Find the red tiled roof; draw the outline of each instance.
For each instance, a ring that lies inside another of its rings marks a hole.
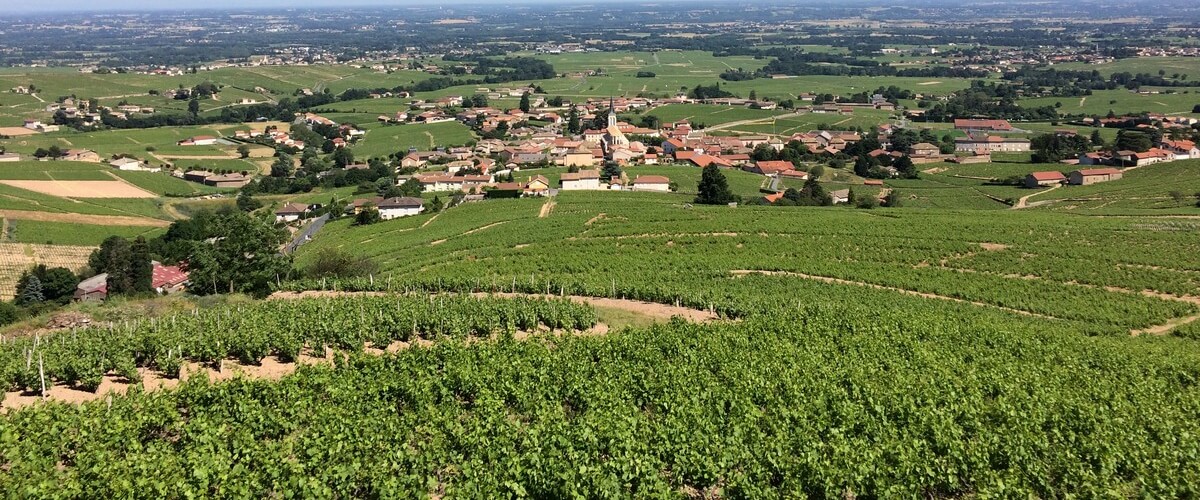
[[[654,184],[658,183],[662,184],[669,183],[670,179],[666,176],[652,175],[646,175],[644,176],[638,176],[633,182],[633,184]]]
[[[1064,180],[1065,176],[1061,172],[1053,171],[1046,171],[1042,172],[1035,172],[1028,174],[1038,181]]]
[[[184,271],[178,266],[169,266],[155,265],[152,271],[152,287],[157,288],[167,286],[174,286],[188,281],[188,273]]]

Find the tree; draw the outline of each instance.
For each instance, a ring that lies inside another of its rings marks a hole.
[[[855,161],[854,168],[855,175],[862,177],[868,177],[873,166],[870,160],[867,156],[858,156]]]
[[[33,275],[29,275],[25,281],[24,286],[19,289],[16,299],[17,305],[24,306],[33,306],[42,303],[45,299],[41,282],[37,276]]]
[[[128,240],[118,236],[112,236],[103,241],[99,248],[89,256],[89,265],[96,274],[104,273],[108,274],[106,281],[108,295],[112,296],[130,293],[133,289],[131,261],[132,263],[132,249]]]
[[[0,326],[7,325],[15,322],[19,318],[20,313],[16,306],[7,302],[0,302]]]
[[[1090,141],[1093,146],[1102,147],[1106,144],[1099,130],[1093,130],[1090,137]]]
[[[820,180],[824,176],[825,172],[825,168],[821,165],[817,165],[812,167],[809,171],[809,177],[815,179]]]
[[[249,158],[251,150],[249,146],[245,144],[241,144],[237,149],[237,151],[242,159]]]
[[[355,159],[352,151],[347,147],[342,147],[335,150],[332,155],[332,159],[335,165],[343,168],[347,165],[353,164]]]
[[[211,222],[211,230],[219,236],[207,240],[193,241],[186,260],[190,283],[189,292],[200,295],[241,292],[264,298],[271,290],[271,284],[286,277],[292,268],[289,259],[279,253],[279,249],[287,239],[287,231],[275,228],[269,221],[240,212],[217,214]]]
[[[188,104],[188,112],[194,117],[196,117],[200,111],[200,104],[198,99],[192,98]]]
[[[272,164],[271,171],[271,177],[284,178],[291,176],[294,171],[294,161],[292,156],[286,153],[279,153],[276,161]]]
[[[130,280],[132,287],[131,292],[137,294],[151,293],[153,290],[153,268],[150,250],[147,242],[143,236],[138,236],[131,245]]]
[[[1150,137],[1145,133],[1138,131],[1125,129],[1119,131],[1114,146],[1116,150],[1128,150],[1138,152],[1144,152],[1150,149],[1153,145]]]
[[[697,185],[698,193],[694,203],[703,204],[712,204],[716,205],[727,204],[735,201],[735,197],[729,187],[726,177],[715,164],[711,164],[703,169],[701,179]]]
[[[1031,148],[1034,152],[1032,158],[1035,163],[1056,163],[1062,160],[1073,158],[1091,149],[1091,142],[1079,135],[1066,136],[1058,134],[1043,134],[1032,138],[1031,143]]]
[[[896,159],[892,166],[897,170],[901,177],[911,179],[918,178],[919,175],[913,162],[908,155],[904,155]]]
[[[616,162],[609,160],[604,163],[601,172],[601,178],[604,180],[609,180],[621,177],[623,173],[621,168]]]
[[[430,203],[430,211],[433,213],[437,213],[443,210],[444,205],[442,201],[439,196],[434,196]]]
[[[39,264],[32,269],[22,274],[17,283],[16,296],[20,297],[23,291],[29,284],[30,278],[36,278],[40,283],[42,296],[46,302],[54,302],[60,304],[66,304],[72,300],[79,279],[71,270],[61,267],[49,268],[43,264]]]
[[[384,198],[401,197],[420,197],[422,191],[422,187],[419,181],[415,178],[410,178],[398,186],[395,186],[396,190],[394,195],[390,196],[385,195]],[[388,193],[392,193],[392,189],[389,189]]]
[[[52,145],[47,148],[47,156],[53,159],[57,159],[65,155],[63,151],[58,145]]]
[[[519,109],[523,112],[527,113],[531,110],[530,96],[529,92],[524,92],[521,97],[519,104]]]
[[[901,200],[897,191],[892,189],[884,199],[883,206],[888,207],[899,207],[901,204]]]
[[[581,121],[579,112],[577,106],[573,104],[568,111],[567,131],[572,134],[578,134],[581,130]]]
[[[244,212],[251,212],[260,208],[263,206],[262,202],[252,197],[247,191],[243,190],[239,194],[236,201],[236,205],[238,209]]]
[[[304,274],[311,278],[345,278],[366,276],[373,274],[378,271],[378,264],[367,257],[354,255],[336,248],[324,248],[318,252],[312,264],[304,269]]]
[[[369,204],[362,207],[358,214],[355,217],[354,225],[363,226],[372,224],[382,221],[381,216],[378,209],[374,206]]]

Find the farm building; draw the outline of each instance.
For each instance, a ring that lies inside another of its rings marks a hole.
[[[195,136],[182,140],[177,143],[180,146],[203,146],[216,145],[218,138],[212,136],[208,136]]]
[[[381,219],[385,220],[389,220],[401,217],[416,215],[422,212],[424,208],[422,199],[413,197],[397,197],[380,201],[377,206],[379,210]]]
[[[909,152],[910,156],[925,157],[940,155],[940,148],[937,146],[929,143],[921,142],[923,143],[918,143],[911,146]]]
[[[575,173],[565,173],[560,176],[563,191],[574,190],[597,190],[601,188],[600,183],[600,172],[597,170],[582,170]]]
[[[1161,144],[1161,148],[1174,154],[1175,159],[1193,159],[1200,158],[1200,150],[1194,142],[1189,140],[1164,140]]]
[[[757,161],[754,166],[746,167],[742,167],[747,171],[763,175],[776,175],[786,171],[795,170],[795,166],[790,161]]]
[[[1144,166],[1174,160],[1176,156],[1168,150],[1154,148],[1144,152],[1126,151],[1119,151],[1116,156],[1124,165],[1135,166]]]
[[[833,204],[841,204],[849,202],[849,197],[850,189],[842,189],[840,190],[831,191],[829,194],[832,200]]]
[[[211,175],[204,179],[204,184],[215,187],[224,188],[238,188],[247,185],[252,179],[251,177],[240,173],[229,173],[231,174]]]
[[[997,136],[985,136],[983,137],[968,137],[955,139],[955,151],[966,152],[972,152],[982,150],[993,152],[1023,152],[1031,150],[1031,143],[1028,139],[1018,138],[1009,138]]]
[[[667,176],[651,175],[638,175],[632,182],[632,190],[637,191],[643,191],[666,192],[670,191],[670,180]]]
[[[1052,186],[1061,184],[1068,179],[1060,172],[1054,171],[1044,171],[1040,172],[1034,172],[1027,175],[1025,179],[1025,187],[1034,188],[1044,186]]]
[[[143,171],[156,172],[161,171],[161,168],[155,167],[151,167],[140,160],[136,158],[123,157],[109,161],[109,165],[123,171]]]
[[[1115,168],[1102,168],[1098,169],[1083,169],[1070,172],[1068,176],[1068,183],[1074,185],[1087,185],[1114,180],[1118,180],[1122,178],[1122,172]]]
[[[71,161],[92,162],[97,163],[102,160],[99,154],[93,151],[85,149],[68,149],[61,159],[65,161]]]
[[[954,119],[954,128],[958,130],[974,130],[997,131],[1002,131],[1006,132],[1015,130],[1009,121],[1001,119],[994,120],[990,119]]]

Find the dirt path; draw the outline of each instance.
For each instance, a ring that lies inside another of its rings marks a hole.
[[[1085,96],[1081,98],[1078,106],[1082,108],[1084,105],[1086,101],[1087,97]]]
[[[186,361],[178,379],[166,378],[163,373],[145,368],[138,369],[146,392],[174,389],[182,382],[194,377],[206,377],[212,381],[223,381],[241,377],[255,379],[278,380],[294,372],[302,365],[323,365],[336,366],[346,355],[328,348],[321,354],[306,348],[295,362],[285,362],[274,356],[265,357],[259,365],[245,365],[231,359],[223,360],[217,367]],[[96,392],[91,392],[62,384],[57,384],[47,389],[47,397],[16,391],[6,393],[0,408],[7,411],[35,404],[46,399],[74,404],[98,400],[125,393],[135,384],[115,374],[107,374]],[[678,316],[694,322],[708,322],[720,319],[714,313],[675,306],[631,300],[575,296],[565,296],[570,300],[600,308],[615,309],[630,312],[660,320],[667,320]],[[364,296],[382,296],[387,294],[380,292],[307,291],[303,292],[278,292],[270,296],[268,300],[282,300],[359,295]],[[536,332],[517,332],[513,335],[518,341],[536,336],[589,335],[604,335],[610,331],[610,327],[602,322],[587,330],[571,332],[542,329]],[[428,339],[418,339],[412,342],[394,342],[385,347],[368,345],[363,348],[366,353],[376,355],[398,352],[416,346],[427,346],[433,344]],[[498,294],[474,293],[475,297],[506,297],[563,298],[554,295],[504,293]],[[470,339],[479,343],[490,339]]]
[[[423,228],[427,226],[440,216],[441,212],[435,214],[423,223],[420,227]]]
[[[57,213],[21,210],[0,210],[0,216],[6,219],[40,221],[45,222],[60,222],[86,224],[120,226],[159,227],[166,227],[170,225],[169,221],[145,217],[128,216],[94,215],[71,213]]]
[[[1012,209],[1020,209],[1027,208],[1028,204],[1027,203],[1031,197],[1039,195],[1044,194],[1057,189],[1063,185],[1059,184],[1051,187],[1048,189],[1036,192],[1022,197],[1013,205]]]
[[[168,215],[176,220],[180,220],[188,218],[188,217],[179,211],[176,206],[174,202],[167,202],[162,205],[163,211]]]
[[[1168,334],[1178,327],[1200,320],[1200,314],[1195,314],[1190,316],[1174,318],[1162,324],[1152,326],[1142,329],[1131,330],[1130,334],[1134,336],[1143,335],[1159,335]],[[1143,295],[1173,301],[1189,303],[1200,307],[1200,297],[1192,296],[1178,296],[1146,290],[1139,293]]]
[[[430,148],[431,150],[435,148],[436,148],[436,142],[435,138],[430,132],[426,131],[422,132],[429,138],[429,142]]]
[[[47,102],[35,93],[31,93],[30,95],[37,100],[42,103],[43,103]]]
[[[606,213],[601,212],[587,221],[585,222],[585,226],[591,226],[596,222],[606,217]]]
[[[597,307],[622,310],[662,320],[668,320],[678,315],[692,322],[708,322],[720,319],[715,313],[685,307],[626,299],[619,299],[572,295],[561,296],[557,295],[513,293],[479,293],[470,294],[478,298],[494,297],[513,298],[565,298],[578,303],[591,305]],[[323,298],[353,296],[384,296],[393,295],[386,292],[306,291],[302,292],[274,292],[267,300],[290,300],[306,298]]]
[[[830,277],[811,275],[801,273],[780,271],[744,270],[734,270],[729,272],[735,276],[743,276],[751,274],[774,275],[791,276],[834,284],[862,286],[875,289],[893,291],[905,294],[927,298],[967,304],[983,307],[991,308],[1022,315],[1047,319],[1058,319],[1051,316],[1013,308],[941,295],[859,281],[848,280]]]
[[[550,215],[555,205],[555,201],[551,197],[547,202],[543,204],[539,212],[538,218],[545,218]]]

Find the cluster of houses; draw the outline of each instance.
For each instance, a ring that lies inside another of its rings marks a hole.
[[[271,129],[266,131],[248,130],[236,130],[233,138],[245,141],[264,139],[276,145],[285,146],[301,150],[305,148],[305,142],[293,139],[288,132],[281,131],[277,129]]]
[[[1081,154],[1076,163],[1080,165],[1103,165],[1123,167],[1137,167],[1170,161],[1200,158],[1200,151],[1194,141],[1186,140],[1163,140],[1157,147],[1141,152],[1127,150],[1092,152]]]
[[[110,117],[126,121],[130,116],[152,114],[156,111],[153,107],[128,104],[119,105],[115,107],[107,106],[101,106],[94,112],[89,112],[86,108],[89,103],[85,100],[68,97],[61,101],[47,104],[44,112],[57,114],[61,112],[65,118],[72,120],[82,119],[82,126],[99,126],[101,122],[101,111],[108,113]],[[28,126],[28,122],[37,120],[27,120],[27,128],[45,132],[58,130],[56,125],[44,125],[44,127],[54,127],[53,130],[40,130]]]
[[[370,206],[378,210],[381,220],[389,220],[409,216],[417,215],[425,210],[424,202],[421,198],[413,197],[395,197],[391,198],[374,197],[354,199],[345,209],[345,213],[349,215],[357,215]],[[320,209],[321,205],[310,205],[299,203],[289,203],[274,211],[275,222],[286,224],[303,221],[307,219],[316,211]]]

